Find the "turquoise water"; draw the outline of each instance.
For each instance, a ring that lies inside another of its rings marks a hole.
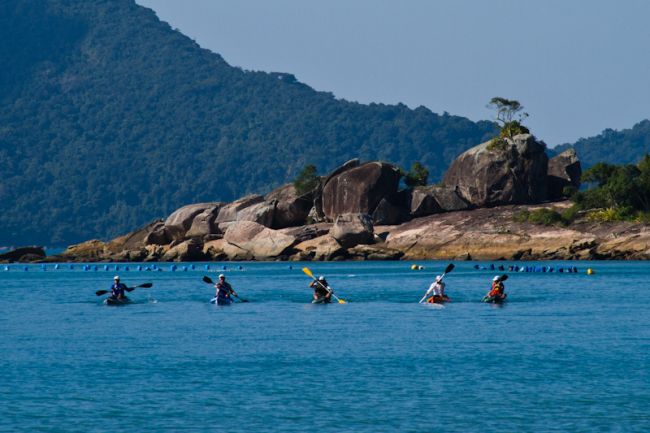
[[[348,304],[311,305],[307,279],[296,263],[290,270],[287,263],[243,263],[243,269],[226,272],[236,291],[252,302],[223,307],[208,304],[214,290],[199,279],[206,274],[201,264],[193,271],[119,272],[128,286],[151,281],[155,287],[131,292],[134,304],[122,307],[103,307],[93,291],[110,287],[113,271],[84,272],[77,264],[73,270],[12,267],[8,272],[0,270],[0,432],[117,432],[121,431],[190,432],[347,432],[542,431],[575,432],[595,431],[650,432],[650,263],[579,262],[580,274],[510,274],[506,287],[510,301],[502,307],[479,303],[495,272],[473,270],[471,262],[460,262],[446,279],[453,302],[440,309],[416,304],[433,277],[446,263],[425,262],[425,271],[411,271],[404,262],[308,263],[313,272],[324,275]],[[584,275],[587,265],[595,269],[595,276]]]

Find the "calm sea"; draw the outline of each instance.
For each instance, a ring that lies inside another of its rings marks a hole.
[[[207,274],[202,263],[189,270],[137,271],[135,264],[118,272],[129,286],[153,281],[152,289],[137,289],[130,294],[135,303],[124,307],[104,307],[94,291],[109,288],[115,268],[84,271],[82,267],[30,265],[27,272],[15,264],[7,271],[0,264],[0,432],[448,432],[650,432],[650,263],[630,262],[549,263],[553,266],[578,266],[580,273],[511,273],[506,285],[510,301],[500,308],[480,302],[496,272],[475,270],[472,262],[459,262],[446,279],[452,302],[442,309],[417,304],[418,298],[447,263],[423,262],[425,270],[413,272],[405,262],[307,263],[316,275],[323,273],[347,304],[310,305],[309,279],[300,271],[302,264],[258,263],[229,264],[226,274],[236,290],[251,302],[222,307],[208,304],[214,289],[200,280],[206,274],[215,278],[216,263]],[[586,267],[593,267],[595,274],[587,277]]]

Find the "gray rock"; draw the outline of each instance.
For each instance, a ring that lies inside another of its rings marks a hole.
[[[169,249],[162,257],[162,261],[198,261],[206,259],[206,256],[203,252],[203,243],[196,239],[188,239]]]
[[[292,246],[296,244],[296,238],[276,230],[270,229],[262,225],[252,221],[238,221],[231,224],[226,231],[223,239],[225,243],[223,248],[224,252],[230,256],[230,258],[239,259],[250,257],[260,260],[275,258],[288,254]]]
[[[390,164],[379,162],[371,162],[348,169],[338,174],[330,175],[323,188],[322,197],[322,204],[324,215],[330,220],[335,219],[338,215],[359,213],[372,214],[382,199],[390,196],[396,193],[401,175],[398,169]]]
[[[520,204],[541,202],[547,199],[547,174],[548,158],[545,152],[545,145],[529,134],[520,134],[511,139],[506,138],[501,145],[494,145],[492,141],[487,142],[470,149],[459,156],[450,166],[443,179],[443,185],[456,189],[461,197],[471,204],[479,207],[506,204]]]
[[[216,220],[220,210],[223,207],[224,203],[219,203],[207,208],[202,212],[195,216],[189,229],[185,235],[187,237],[204,237],[208,235],[216,234],[220,234]]]
[[[548,198],[554,200],[563,198],[563,191],[565,187],[571,186],[578,189],[581,183],[581,165],[577,155],[574,149],[569,149],[561,153],[550,159],[548,165]]]
[[[311,208],[313,207],[313,194],[309,193],[298,197],[294,184],[287,184],[269,193],[265,198],[267,202],[276,203],[272,221],[271,228],[278,229],[289,227],[299,226],[305,224]]]
[[[343,248],[351,248],[359,244],[371,244],[374,240],[374,230],[371,217],[367,214],[355,213],[357,214],[347,214],[339,215],[336,220],[329,233]]]
[[[435,185],[433,186],[417,187],[412,191],[411,205],[410,209],[413,216],[418,217],[435,214],[440,212],[464,210],[470,207],[469,203],[462,199],[454,188]]]
[[[221,204],[217,202],[213,202],[209,203],[199,203],[187,205],[180,208],[173,212],[165,221],[164,226],[167,236],[172,240],[184,239],[186,233],[190,228],[195,217],[209,208],[219,205]]]

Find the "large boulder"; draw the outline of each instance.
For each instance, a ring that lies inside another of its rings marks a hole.
[[[321,261],[334,260],[347,257],[347,251],[331,235],[327,234],[308,240],[304,241],[295,246],[295,248],[298,252],[295,256],[291,257],[296,260],[314,260]]]
[[[506,204],[520,204],[541,202],[547,199],[547,176],[548,158],[545,152],[545,145],[530,134],[520,134],[511,139],[492,140],[470,149],[459,156],[450,166],[443,179],[443,184],[456,189],[461,197],[471,204],[479,207]]]
[[[166,251],[162,257],[161,261],[198,261],[206,259],[206,256],[203,252],[203,243],[195,239],[190,239],[180,243]]]
[[[353,166],[338,173],[330,175],[323,186],[322,197],[322,208],[325,216],[330,220],[334,220],[338,215],[359,213],[372,214],[383,198],[391,196],[397,192],[401,175],[399,169],[393,165],[381,162],[370,162],[357,166]]]
[[[199,203],[187,205],[180,208],[173,212],[164,222],[164,230],[171,240],[176,240],[183,239],[190,228],[195,217],[203,212],[207,209],[221,204],[217,202],[212,202],[210,203]]]
[[[260,195],[249,195],[226,205],[222,207],[215,221],[223,232],[229,224],[236,221],[252,221],[265,226],[270,227],[272,224],[275,211],[276,201],[269,202],[265,201],[264,197]]]
[[[252,221],[238,221],[231,224],[226,231],[223,238],[225,242],[224,251],[231,257],[233,253],[233,247],[236,248],[236,258],[244,258],[245,253],[249,253],[252,258],[260,260],[275,258],[288,254],[289,251],[296,242],[296,238],[276,230],[270,229],[262,225]]]
[[[411,214],[415,217],[419,217],[447,211],[455,211],[468,209],[470,206],[468,202],[461,198],[456,189],[456,188],[435,185],[431,186],[423,186],[414,188],[411,198],[410,209]]]
[[[343,248],[350,248],[360,244],[371,244],[374,240],[374,230],[371,217],[367,214],[347,214],[339,215],[336,220],[329,233]]]
[[[275,229],[298,226],[305,224],[310,211],[313,205],[313,193],[309,193],[299,196],[293,184],[288,184],[276,189],[265,196],[265,201],[271,203],[275,203],[275,213],[274,211],[271,227]]]
[[[154,243],[165,244],[170,242],[164,229],[164,223],[162,220],[158,219],[125,235],[117,237],[109,242],[107,246],[108,250],[115,252],[120,252],[124,250],[134,250],[139,249],[150,243],[152,239],[159,241]]]
[[[97,261],[105,259],[109,252],[107,244],[105,242],[94,239],[70,246],[69,245],[61,255],[65,260],[72,261]]]
[[[188,231],[185,234],[186,237],[203,237],[212,234],[216,234],[220,232],[216,223],[216,219],[224,203],[215,203],[214,205],[207,208],[195,216]]]
[[[573,187],[577,189],[580,187],[582,170],[580,162],[574,149],[569,149],[551,158],[548,163],[548,198],[554,200],[563,198],[564,194],[563,192],[565,187]]]

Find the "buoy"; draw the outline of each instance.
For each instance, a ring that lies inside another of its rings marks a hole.
[[[28,271],[28,267],[26,266],[24,266],[23,269],[26,273]]]
[[[59,268],[59,264],[56,264],[54,267],[55,270],[58,270]]]
[[[293,268],[292,264],[291,266],[290,264],[288,267],[289,270],[292,270]]]
[[[73,270],[74,269],[74,265],[70,264],[69,267],[70,270]]]
[[[7,266],[5,266],[4,269],[5,271],[9,271],[9,267]]]
[[[94,265],[93,268],[94,271],[98,271],[98,266],[96,265]]]
[[[420,265],[419,267],[418,265],[418,270],[424,270],[425,268],[425,267]]]
[[[187,271],[187,266],[183,266],[182,269],[182,271]]]
[[[418,265],[414,264],[412,264],[410,268],[412,270],[416,270],[418,269]]]
[[[128,271],[130,270],[129,267],[130,266],[125,266],[125,269],[123,270]]]
[[[195,265],[193,264],[191,264],[190,267],[191,270],[195,270]]]
[[[238,268],[239,270],[243,270],[243,266],[240,265]]]
[[[587,271],[587,275],[593,275],[595,273],[592,268],[588,268]]]

